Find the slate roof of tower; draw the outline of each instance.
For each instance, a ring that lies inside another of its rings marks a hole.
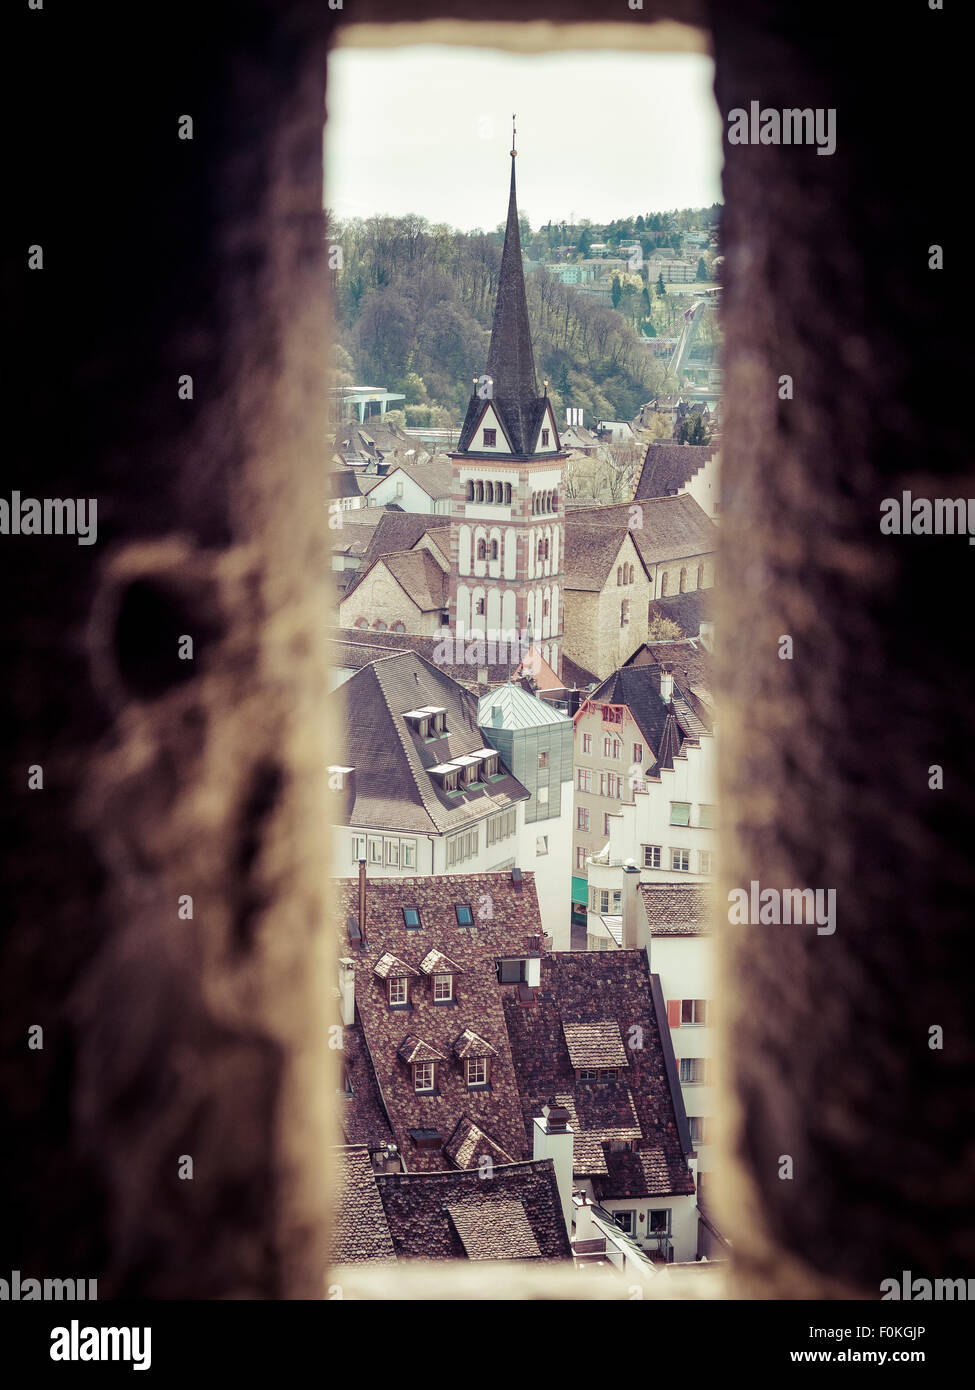
[[[341,765],[356,768],[352,809],[342,811],[343,823],[366,829],[442,834],[468,825],[494,810],[501,811],[530,795],[499,758],[501,776],[480,787],[449,795],[429,769],[484,748],[484,736],[477,723],[477,698],[422,656],[407,650],[375,661],[361,669],[329,696],[330,715],[343,732]],[[444,707],[448,733],[427,741],[403,716],[409,711],[428,706]]]
[[[342,953],[353,959],[357,1014],[394,1134],[409,1169],[433,1171],[489,1154],[494,1162],[520,1160],[533,1149],[525,1140],[519,1096],[505,1021],[503,997],[517,992],[517,985],[499,985],[496,962],[499,957],[527,957],[536,947],[542,931],[533,873],[527,872],[517,884],[509,871],[483,874],[379,879],[368,880],[364,946],[342,942]],[[410,1008],[390,1007],[386,983],[374,974],[377,961],[390,954],[417,969],[431,950],[441,951],[464,969],[454,977],[454,999],[448,1003],[435,1003],[433,981],[424,975],[412,982]],[[465,1062],[454,1050],[467,1029],[492,1047],[489,1088],[467,1089]],[[443,1056],[436,1069],[436,1094],[415,1093],[410,1060],[424,1060],[434,1052]],[[358,882],[354,879],[333,880],[336,920],[344,924],[347,914],[358,912]],[[440,1146],[420,1147],[410,1132],[433,1129],[440,1135]],[[475,926],[459,927],[455,909],[457,902],[470,904]],[[407,928],[402,914],[406,905],[419,909],[420,928]],[[356,1096],[342,1103],[355,1109]]]
[[[551,1158],[493,1165],[489,1179],[477,1171],[417,1172],[375,1175],[375,1180],[397,1258],[498,1260],[515,1259],[569,1260],[572,1256]]]
[[[702,621],[711,621],[713,617],[714,599],[714,588],[704,588],[657,598],[650,602],[649,611],[651,620],[655,613],[676,622],[681,631],[689,637],[698,637]]]
[[[666,1019],[657,1019],[646,956],[641,950],[603,952],[557,952],[543,958],[535,1008],[520,1008],[514,995],[504,995],[504,1012],[521,1094],[525,1134],[530,1143],[534,1119],[552,1096],[569,1110],[574,1136],[574,1174],[592,1177],[596,1198],[615,1195],[617,1158],[630,1158],[633,1180],[647,1196],[683,1195],[694,1192],[694,1182],[684,1155],[664,1051],[672,1046]],[[617,1081],[577,1082],[564,1031],[564,1023],[602,1025],[615,1021],[630,1060]],[[635,1155],[609,1154],[611,1138],[633,1138],[641,1151]]]
[[[515,179],[515,160],[512,156],[509,203],[496,299],[485,375],[492,379],[491,400],[511,448],[512,455],[489,455],[495,462],[504,462],[506,458],[531,456],[541,423],[549,403],[548,398],[539,395],[535,368],[522,262]],[[471,447],[481,417],[487,403],[475,390],[471,396],[458,442],[458,452],[472,452]],[[558,428],[554,442],[559,446]]]
[[[606,584],[615,566],[620,551],[627,539],[628,531],[625,525],[614,525],[577,523],[576,518],[590,513],[567,513],[564,534],[564,553],[563,557],[564,585],[566,589],[600,592]]]

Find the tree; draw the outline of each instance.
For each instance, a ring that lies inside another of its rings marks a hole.
[[[611,291],[612,297],[612,302],[614,309],[618,309],[622,295],[622,291],[619,276],[615,274],[612,279],[612,287]]]
[[[708,443],[709,436],[702,415],[698,413],[684,418],[678,429],[678,442],[682,444],[701,445]]]
[[[649,642],[664,642],[681,640],[684,635],[678,624],[656,612],[652,617],[648,625],[647,638]]]
[[[698,263],[696,275],[696,279],[699,281],[706,281],[708,277],[708,273],[706,264],[704,258],[700,256]]]
[[[572,388],[569,379],[567,362],[563,361],[561,365],[557,386],[557,391],[563,400],[572,398]]]
[[[666,288],[663,280],[662,271],[658,275],[656,290],[658,297],[664,297],[666,294]]]

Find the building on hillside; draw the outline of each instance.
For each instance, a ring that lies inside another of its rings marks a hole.
[[[350,873],[365,859],[372,877],[425,874],[466,874],[515,867],[528,791],[513,775],[494,747],[487,744],[477,722],[477,698],[424,657],[406,649],[363,666],[330,696],[334,717],[344,730],[343,767],[334,769],[333,843],[332,864]]]
[[[330,394],[330,403],[332,412],[337,418],[348,421],[357,420],[361,424],[367,419],[384,416],[394,403],[405,401],[405,394],[386,391],[385,388],[362,386],[333,387]]]
[[[449,625],[458,638],[477,630],[485,635],[516,633],[519,639],[537,642],[547,663],[558,672],[562,653],[562,590],[563,474],[565,458],[545,382],[540,395],[536,379],[522,263],[515,183],[515,153],[513,149],[509,206],[486,373],[474,385],[456,451],[450,454],[453,472]]]
[[[452,481],[450,464],[444,455],[440,455],[421,463],[398,463],[367,489],[366,500],[369,507],[386,506],[397,507],[404,512],[450,516]]]
[[[339,1179],[333,1238],[334,1262],[338,1264],[408,1260],[486,1260],[549,1261],[573,1258],[553,1162],[545,1159],[492,1166],[489,1178],[482,1171],[454,1169],[442,1172],[378,1172],[367,1146],[351,1146],[331,1151]]]
[[[339,605],[339,622],[343,627],[431,637],[442,629],[447,589],[447,566],[428,548],[401,551],[377,557]]]
[[[596,1205],[653,1260],[693,1260],[696,1250],[694,1158],[660,986],[642,950],[605,955],[543,952],[532,873],[338,881],[334,887],[343,932],[338,980],[346,1068],[341,1099],[347,1143],[364,1146],[381,1185],[385,1174],[439,1174],[459,1170],[496,1174],[515,1163],[552,1161],[567,1229],[574,1234],[578,1204]],[[387,1184],[400,1193],[408,1217],[407,1182]],[[581,1222],[589,1240],[593,1223]],[[379,1196],[388,1215],[387,1193]]]
[[[720,504],[719,477],[719,451],[715,444],[699,445],[650,443],[634,493],[634,502],[688,493],[712,520],[718,515]]]
[[[574,872],[588,879],[587,945],[592,949],[611,949],[620,943],[624,864],[632,860],[650,880],[686,874],[705,879],[713,876],[716,846],[715,767],[713,728],[706,706],[674,680],[672,668],[667,664],[624,666],[589,695],[575,716],[575,795]]]
[[[601,441],[613,444],[629,444],[634,442],[634,436],[631,424],[627,421],[602,420],[598,423],[596,433]]]
[[[685,284],[696,282],[697,277],[697,259],[662,258],[658,250],[647,262],[648,279],[653,283],[662,276],[664,284],[672,283]]]
[[[378,523],[380,514],[364,508],[342,513],[337,519],[338,524],[329,526],[331,565],[338,593],[341,598],[353,582],[358,572],[370,541]]]
[[[523,808],[517,864],[533,871],[543,928],[552,950],[568,950],[571,943],[570,883],[572,874],[573,776],[573,723],[570,717],[513,683],[507,683],[480,698],[477,718],[486,743],[497,749],[506,767],[531,794]]]

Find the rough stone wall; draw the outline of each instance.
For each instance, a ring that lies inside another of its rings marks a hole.
[[[370,575],[363,579],[352,594],[339,605],[339,626],[353,628],[364,617],[372,629],[377,621],[383,621],[389,629],[398,621],[403,623],[408,634],[431,635],[440,630],[440,609],[424,614],[405,592],[383,564],[376,564]]]

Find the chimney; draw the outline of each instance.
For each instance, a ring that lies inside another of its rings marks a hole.
[[[669,704],[673,697],[673,666],[670,662],[661,664],[660,687],[660,692],[661,698],[665,704]]]
[[[355,1005],[354,964],[352,958],[344,957],[338,960],[338,978],[341,1006],[341,1019],[343,1026],[348,1027],[354,1025]]]
[[[358,923],[361,937],[364,943],[366,936],[366,859],[361,859],[359,863]]]
[[[553,1158],[557,1183],[568,1234],[571,1240],[574,1209],[572,1199],[573,1177],[573,1132],[569,1124],[569,1113],[552,1099],[542,1107],[542,1116],[533,1120],[533,1159]]]
[[[643,934],[640,930],[640,871],[633,859],[627,859],[623,865],[622,904],[622,947],[625,951],[642,949],[646,943],[640,939]]]

